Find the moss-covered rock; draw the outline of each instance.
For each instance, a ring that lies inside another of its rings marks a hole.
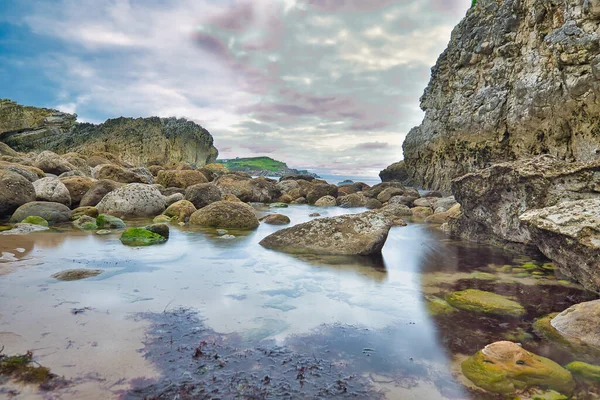
[[[192,214],[197,211],[197,210],[193,203],[187,200],[181,200],[172,204],[165,210],[163,214],[168,217],[173,218],[177,218],[178,221],[186,222]]]
[[[72,220],[74,220],[78,219],[82,216],[85,215],[90,217],[97,218],[99,214],[97,208],[92,206],[82,206],[84,207],[79,207],[74,209],[72,213]]]
[[[0,225],[0,232],[11,230],[14,227],[11,225]]]
[[[72,222],[72,225],[78,229],[83,230],[94,230],[98,229],[97,220],[98,219],[85,215],[84,215]]]
[[[492,343],[462,363],[461,367],[463,374],[477,386],[494,393],[510,394],[520,390],[539,387],[551,389],[566,395],[572,394],[575,385],[571,373],[553,361],[527,351],[515,343],[506,341]]]
[[[427,296],[425,305],[430,316],[434,316],[448,314],[458,311],[457,309],[448,304],[445,300],[435,296]]]
[[[577,380],[581,380],[586,381],[593,383],[600,383],[600,366],[593,365],[578,361],[568,363],[565,368],[573,374]]]
[[[96,219],[96,223],[99,229],[122,229],[126,227],[125,223],[119,218],[106,214],[100,214]]]
[[[153,220],[154,223],[166,223],[171,222],[172,218],[166,215],[162,214],[160,215],[155,217]]]
[[[71,281],[84,279],[96,276],[104,272],[103,270],[97,269],[70,269],[62,271],[52,275],[53,278],[64,281]]]
[[[519,317],[525,314],[525,309],[518,303],[504,296],[489,292],[473,289],[467,289],[467,290],[446,294],[446,301],[451,305],[462,310],[479,313],[503,316]]]
[[[157,223],[159,224],[153,224],[145,227],[143,228],[147,230],[158,234],[162,236],[167,239],[169,238],[169,229],[168,225],[161,223]]]
[[[27,217],[21,221],[21,223],[25,223],[37,225],[47,227],[49,226],[48,222],[43,218],[38,216],[29,216]]]
[[[167,239],[158,233],[152,232],[144,228],[129,228],[124,231],[121,236],[120,240],[124,245],[133,246],[147,246],[157,244],[164,243]]]

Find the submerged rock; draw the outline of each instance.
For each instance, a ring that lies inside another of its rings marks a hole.
[[[124,231],[121,236],[120,240],[124,245],[133,246],[147,246],[166,242],[167,239],[163,236],[157,233],[151,231],[144,228],[129,228]]]
[[[519,219],[528,225],[531,236],[531,243],[535,244],[544,255],[553,260],[563,273],[576,280],[589,290],[600,291],[600,198],[560,203],[559,205],[538,210],[527,211]]]
[[[451,305],[459,309],[472,312],[486,314],[502,316],[519,317],[525,315],[525,309],[518,303],[504,296],[489,292],[473,289],[467,289],[467,290],[446,294],[446,301]]]
[[[581,380],[596,384],[600,383],[600,366],[588,364],[580,361],[571,362],[564,367],[573,374],[577,380]]]
[[[126,225],[120,218],[105,214],[100,214],[96,219],[97,226],[101,229],[121,229],[126,227]]]
[[[98,229],[97,220],[97,219],[86,215],[82,215],[81,217],[72,222],[72,225],[78,229],[83,230],[94,230]]]
[[[48,230],[49,228],[41,225],[25,223],[15,223],[11,229],[5,230],[0,230],[0,235],[23,235],[28,234],[33,232],[42,231]]]
[[[574,305],[551,319],[550,323],[555,330],[562,335],[564,339],[575,345],[582,345],[592,347],[600,352],[600,300],[593,300],[595,301],[586,302]]]
[[[571,373],[553,361],[527,351],[516,343],[505,341],[491,343],[461,364],[463,374],[477,386],[494,393],[511,394],[521,390],[540,387],[549,388],[566,395],[571,395],[575,386]]]
[[[47,227],[49,226],[48,222],[43,218],[38,216],[28,216],[28,217],[24,219],[21,223],[26,224],[32,224]]]
[[[371,211],[360,214],[347,215],[331,218],[318,219],[275,232],[262,240],[259,244],[267,248],[290,253],[311,254],[368,255],[379,254],[385,243],[391,224],[390,219],[380,213]]]
[[[252,207],[242,202],[218,201],[200,209],[190,216],[190,224],[207,227],[224,228],[255,229],[260,225]]]
[[[21,206],[15,211],[10,220],[12,222],[17,222],[21,221],[29,216],[37,216],[45,219],[48,223],[53,224],[71,221],[72,211],[66,206],[64,204],[52,202],[40,202],[36,201],[25,204]]]
[[[167,239],[169,238],[169,226],[163,223],[157,223],[145,227],[143,228],[151,232],[157,233]]]
[[[99,269],[68,269],[70,270],[65,270],[52,275],[53,278],[64,281],[71,281],[84,279],[92,277],[97,276],[104,272],[103,270]]]

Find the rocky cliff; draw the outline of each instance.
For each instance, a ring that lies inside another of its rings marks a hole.
[[[76,122],[77,115],[63,113],[56,110],[23,106],[9,100],[0,100],[0,140],[20,152],[51,150],[60,154],[74,151],[86,154],[105,152],[113,154],[122,161],[135,165],[142,165],[155,162],[161,164],[185,162],[199,166],[214,162],[219,153],[213,145],[213,139],[209,132],[196,123],[184,119],[151,117],[147,118],[122,118],[110,119],[99,125]]]
[[[547,153],[566,161],[592,161],[600,155],[600,0],[479,0],[453,32],[450,43],[432,70],[431,81],[421,99],[421,107],[426,114],[422,124],[409,132],[403,147],[406,166],[415,183],[424,187],[449,191],[452,179],[493,164]]]

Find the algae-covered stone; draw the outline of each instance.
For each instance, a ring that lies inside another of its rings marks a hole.
[[[277,202],[269,205],[270,208],[285,208],[289,207],[288,204],[281,202]]]
[[[426,305],[429,315],[433,316],[449,314],[458,311],[457,309],[448,304],[445,300],[435,296],[426,296]]]
[[[593,383],[600,383],[600,366],[593,365],[578,361],[574,361],[564,367],[568,370],[574,375],[577,380],[581,380],[586,381]]]
[[[23,223],[37,225],[47,227],[49,226],[48,222],[43,218],[38,216],[29,216],[24,219],[20,222]]]
[[[186,221],[193,213],[197,211],[197,210],[193,203],[187,200],[181,200],[172,204],[165,210],[163,214],[169,217],[173,218],[177,218],[178,221]]]
[[[518,303],[504,296],[489,292],[473,289],[467,289],[467,290],[446,294],[446,300],[450,305],[463,310],[479,313],[503,316],[519,317],[525,314],[525,309]]]
[[[152,232],[144,228],[129,228],[124,231],[121,236],[120,240],[124,245],[133,246],[147,246],[157,244],[164,243],[167,239],[158,233]]]
[[[97,226],[101,229],[121,229],[126,227],[125,223],[119,218],[106,214],[100,214],[96,219]]]
[[[66,206],[64,204],[52,202],[41,202],[35,201],[22,205],[15,211],[10,220],[12,222],[19,222],[29,216],[38,216],[43,218],[51,224],[66,222],[70,221],[72,214],[71,210]]]
[[[158,234],[162,236],[167,239],[169,238],[169,226],[163,223],[158,223],[144,227],[144,229]]]
[[[76,208],[75,208],[72,213],[72,219],[75,220],[79,218],[84,215],[89,216],[95,218],[99,215],[97,208],[92,206],[84,206]]]
[[[96,276],[104,272],[103,270],[97,269],[68,269],[70,270],[65,270],[52,275],[53,278],[64,281],[71,281],[84,279]]]
[[[479,272],[473,272],[470,276],[470,278],[479,280],[483,280],[490,281],[497,280],[500,278],[499,277],[491,273],[481,272],[477,271]]]
[[[520,390],[539,387],[548,388],[569,396],[573,392],[575,384],[570,372],[551,360],[527,351],[515,343],[507,341],[491,343],[461,364],[463,374],[477,386],[494,393],[510,394]]]
[[[82,215],[81,217],[76,220],[72,222],[72,225],[78,229],[83,230],[94,230],[98,229],[97,220],[97,219],[86,215]]]
[[[98,235],[102,236],[107,235],[112,233],[112,231],[105,229],[101,229],[103,230],[99,230],[95,233]]]
[[[190,224],[207,227],[224,228],[255,229],[259,226],[259,222],[255,215],[254,210],[251,206],[240,202],[218,201],[200,209],[193,214],[190,219]]]

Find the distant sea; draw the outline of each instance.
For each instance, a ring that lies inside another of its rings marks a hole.
[[[339,175],[323,174],[319,174],[320,178],[325,180],[331,184],[337,184],[346,180],[351,180],[355,182],[362,182],[372,186],[376,184],[381,183],[381,179],[377,176],[361,176]],[[280,177],[269,177],[278,181]]]

